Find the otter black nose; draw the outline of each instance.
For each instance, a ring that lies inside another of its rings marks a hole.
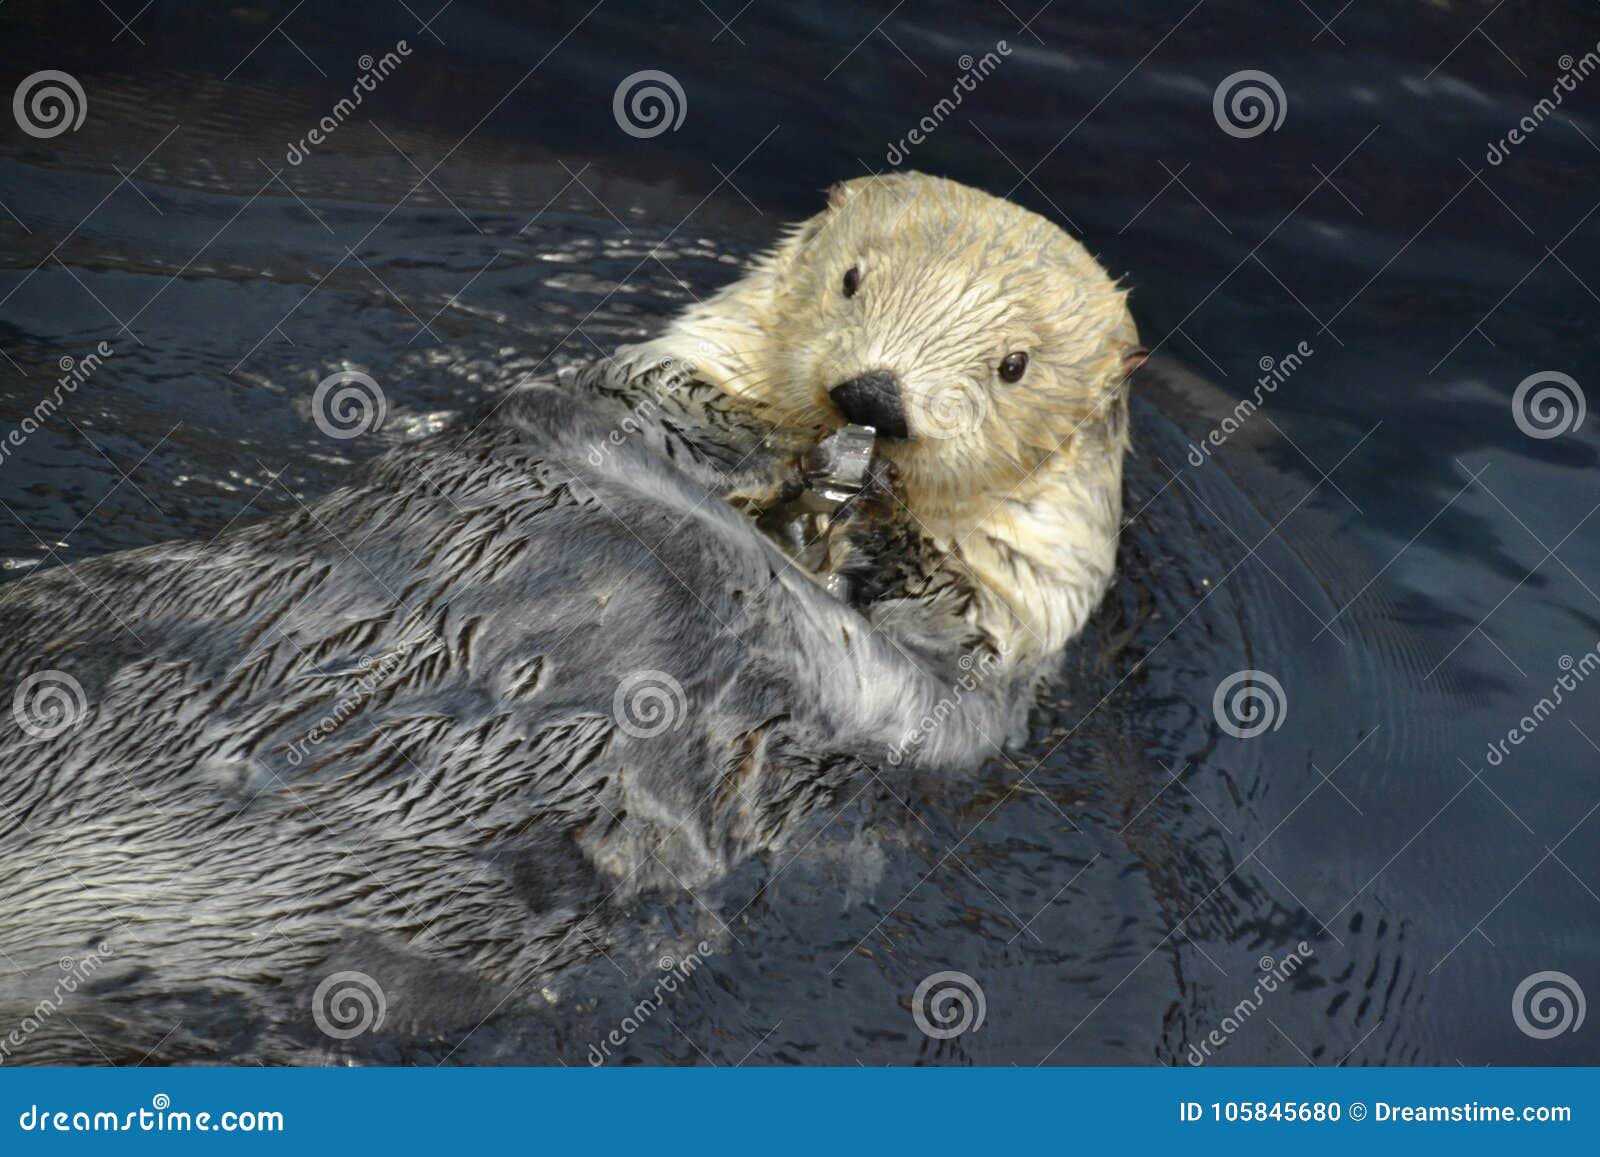
[[[908,431],[897,378],[890,371],[876,370],[856,377],[831,388],[829,395],[843,416],[851,423],[873,427],[880,437],[907,438]]]

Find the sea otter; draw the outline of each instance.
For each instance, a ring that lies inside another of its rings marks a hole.
[[[1105,590],[1115,549],[1126,421],[1125,374],[1137,341],[1122,293],[1077,242],[1031,212],[947,181],[908,175],[851,182],[741,279],[650,341],[582,370],[528,383],[452,429],[391,451],[330,496],[202,543],[165,543],[22,579],[2,595],[0,689],[14,708],[0,727],[0,963],[0,1063],[317,1059],[345,1036],[329,985],[354,975],[370,988],[363,1046],[452,1038],[604,949],[644,888],[694,888],[794,834],[807,816],[886,762],[944,771],[972,768],[1022,727],[1033,687]],[[892,476],[852,532],[861,582],[850,605],[784,552],[759,523],[816,438],[851,423],[871,428]]]

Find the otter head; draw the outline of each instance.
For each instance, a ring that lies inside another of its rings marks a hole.
[[[664,355],[693,361],[697,375],[756,404],[775,425],[828,431],[853,422],[878,431],[877,449],[896,466],[897,494],[924,531],[971,578],[977,597],[972,617],[1015,656],[1050,656],[1076,634],[1111,581],[1120,522],[1122,461],[1127,442],[1127,378],[1145,356],[1122,291],[1078,241],[1044,218],[998,198],[947,180],[909,173],[854,180],[832,188],[825,210],[796,228],[743,278],[687,311],[658,342],[636,348],[636,357]]]
[[[758,273],[762,285],[763,399],[785,423],[831,427],[847,422],[874,427],[881,451],[895,464],[912,512],[940,522],[1029,489],[1032,478],[1090,449],[1122,452],[1126,375],[1141,355],[1125,296],[1082,245],[1051,222],[1012,203],[950,181],[913,173],[860,179],[834,186],[826,209],[793,232]]]

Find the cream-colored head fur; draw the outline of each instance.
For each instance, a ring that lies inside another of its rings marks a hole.
[[[833,187],[825,210],[794,229],[742,279],[684,314],[662,338],[642,349],[696,363],[702,377],[754,402],[780,425],[833,428],[845,422],[829,391],[860,375],[881,371],[897,380],[908,437],[880,440],[880,450],[895,463],[907,509],[970,573],[980,593],[980,624],[1023,653],[1054,653],[1079,629],[1109,580],[1120,513],[1120,470],[1126,439],[1126,376],[1137,355],[1138,335],[1121,290],[1080,243],[1048,220],[1002,199],[948,180],[909,173],[865,178]]]

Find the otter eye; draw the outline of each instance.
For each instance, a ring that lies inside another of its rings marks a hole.
[[[858,266],[853,266],[845,272],[843,279],[843,292],[846,297],[853,297],[859,289],[861,278],[861,273]]]
[[[999,366],[999,375],[1005,382],[1015,383],[1023,376],[1028,364],[1028,356],[1025,352],[1017,351],[1009,354],[1002,360]]]

